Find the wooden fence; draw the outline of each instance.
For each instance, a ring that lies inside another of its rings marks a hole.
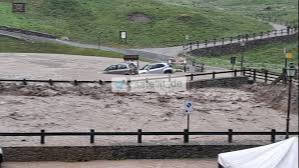
[[[56,83],[61,83],[72,84],[76,86],[82,84],[88,84],[86,83],[93,84],[98,84],[102,85],[111,83],[114,81],[108,81],[98,80],[90,81],[70,80],[53,80],[51,79],[47,80],[43,80],[15,79],[0,79],[0,82],[16,82],[21,83],[24,85],[28,85],[28,83],[48,83],[49,85],[53,85]],[[216,78],[216,75],[219,74],[233,74],[235,77],[238,76],[238,73],[243,74],[247,70],[228,70],[230,71],[213,72],[205,73],[187,74],[187,75],[162,77],[151,78],[147,78],[135,80],[131,80],[127,81],[128,83],[136,81],[140,81],[155,80],[171,78],[177,78],[186,77],[193,81],[195,76],[211,76],[211,80],[212,79]]]
[[[255,33],[240,35],[228,37],[219,38],[215,38],[211,40],[201,40],[190,42],[184,44],[183,47],[184,50],[188,50],[199,49],[202,44],[204,47],[205,48],[209,47],[218,46],[236,43],[245,42],[252,40],[266,39],[266,38],[282,36],[289,35],[293,34],[298,33],[298,27],[288,27],[290,28],[279,30],[275,30],[264,32]]]
[[[189,137],[192,136],[198,135],[203,136],[203,135],[208,136],[227,136],[228,138],[228,142],[231,143],[233,142],[233,136],[242,136],[246,135],[248,136],[259,135],[270,136],[269,140],[270,139],[273,144],[276,140],[276,136],[279,135],[286,135],[286,132],[278,132],[274,129],[268,132],[234,132],[233,129],[228,129],[228,131],[226,132],[189,132],[187,128],[182,132],[143,132],[142,129],[138,129],[137,132],[97,132],[96,133],[94,129],[92,129],[88,132],[47,132],[44,130],[39,131],[41,132],[29,133],[1,133],[0,131],[0,137],[40,137],[40,144],[45,144],[46,137],[59,136],[59,137],[64,136],[85,136],[89,137],[90,144],[94,144],[96,136],[137,136],[137,143],[142,143],[142,137],[145,136],[183,136],[183,142],[185,143],[189,143]],[[289,132],[289,135],[298,135],[298,132]]]
[[[266,70],[248,69],[244,69],[242,70],[232,70],[216,72],[202,73],[198,73],[176,76],[161,77],[151,78],[147,78],[135,80],[131,80],[125,81],[128,83],[136,81],[144,81],[155,80],[171,78],[176,78],[187,77],[190,81],[194,81],[195,76],[196,77],[203,76],[211,76],[210,80],[211,79],[216,79],[217,75],[226,74],[232,74],[233,77],[242,76],[246,76],[250,77],[253,81],[258,82],[264,81],[265,83],[272,82],[276,81],[279,78],[284,78],[281,80],[277,82],[284,82],[285,79],[284,74],[280,73],[271,72]],[[75,86],[82,84],[96,84],[103,85],[111,83],[115,81],[108,81],[98,80],[91,81],[69,80],[51,80],[53,79],[45,80],[39,80],[17,79],[0,79],[0,82],[16,82],[21,83],[24,85],[28,85],[28,83],[46,83],[50,85],[54,85],[56,83],[62,83],[71,84]],[[293,80],[294,83],[298,85],[298,77],[295,77]]]

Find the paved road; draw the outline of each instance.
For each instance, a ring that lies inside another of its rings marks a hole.
[[[0,35],[7,36],[19,39],[23,39],[29,41],[33,41],[50,42],[59,44],[63,44],[78,47],[85,48],[100,49],[106,51],[110,51],[117,52],[123,54],[136,54],[140,55],[146,59],[156,61],[167,61],[169,57],[177,56],[179,53],[186,52],[186,49],[184,49],[184,46],[167,47],[163,48],[154,48],[132,49],[123,49],[103,46],[99,47],[98,45],[90,44],[86,44],[82,43],[63,40],[46,38],[23,34],[15,32],[11,32],[0,30]],[[202,48],[222,45],[225,44],[229,44],[232,42],[230,41],[219,42],[221,41],[215,43],[210,43],[207,45],[203,44],[195,45],[192,46],[193,49],[198,48]],[[287,33],[281,34],[277,34],[276,36],[273,32],[266,36],[262,36],[264,37],[259,36],[247,39],[250,41],[258,39],[263,39],[272,37],[277,36],[282,36],[287,35]],[[272,23],[270,23],[272,26],[274,30],[281,30],[286,28],[286,26]],[[239,43],[239,41],[237,40],[233,40],[232,43]]]

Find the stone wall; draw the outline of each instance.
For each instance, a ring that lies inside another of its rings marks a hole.
[[[4,147],[4,161],[8,161],[12,162],[15,161],[19,162],[38,161],[80,161],[103,160],[112,160],[135,159],[181,159],[186,158],[190,159],[195,158],[216,158],[219,153],[227,152],[244,149],[255,147],[258,145],[131,145],[127,146],[85,146],[77,147],[79,146],[67,147]]]
[[[248,78],[249,77],[243,76],[237,76],[239,77],[234,77],[218,78],[212,79],[206,80],[208,79],[202,80],[190,81],[187,86],[188,89],[202,88],[207,87],[236,87],[240,86],[244,84],[249,84],[250,82]]]
[[[56,39],[56,36],[55,36],[48,34],[39,32],[26,30],[22,29],[14,28],[4,26],[0,26],[0,30],[11,32],[17,33],[21,33],[23,34],[35,36],[48,38],[55,39]]]
[[[190,52],[189,53],[194,56],[217,56],[229,54],[236,54],[236,53],[252,49],[253,48],[267,44],[272,44],[276,42],[287,42],[298,41],[298,33],[297,33],[295,34],[294,34],[283,36],[272,37],[264,39],[258,39],[250,41],[247,41],[245,46],[243,47],[238,43],[227,44],[223,45],[210,47],[206,48],[196,49]]]

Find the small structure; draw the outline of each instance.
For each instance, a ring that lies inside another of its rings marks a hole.
[[[26,1],[22,0],[13,0],[12,3],[12,12],[19,12],[23,13],[26,12]]]
[[[218,158],[219,168],[298,168],[298,137],[294,137],[280,142],[260,147],[249,149],[238,151],[219,154]]]
[[[128,55],[124,55],[123,58],[125,62],[137,62],[137,74],[138,74],[140,67],[139,59],[139,55],[127,54]]]

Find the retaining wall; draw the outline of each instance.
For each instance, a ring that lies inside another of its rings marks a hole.
[[[258,145],[141,145],[131,145],[127,146],[77,146],[69,147],[4,147],[4,161],[16,162],[43,161],[80,161],[103,160],[112,160],[135,159],[181,159],[186,158],[190,159],[199,158],[217,158],[217,155],[220,153],[256,147]]]
[[[187,88],[190,89],[200,88],[209,87],[227,87],[231,88],[232,87],[236,87],[240,86],[244,84],[249,84],[250,82],[248,78],[249,77],[243,76],[239,76],[237,77],[233,77],[217,78],[213,79],[197,80],[188,82]]]

